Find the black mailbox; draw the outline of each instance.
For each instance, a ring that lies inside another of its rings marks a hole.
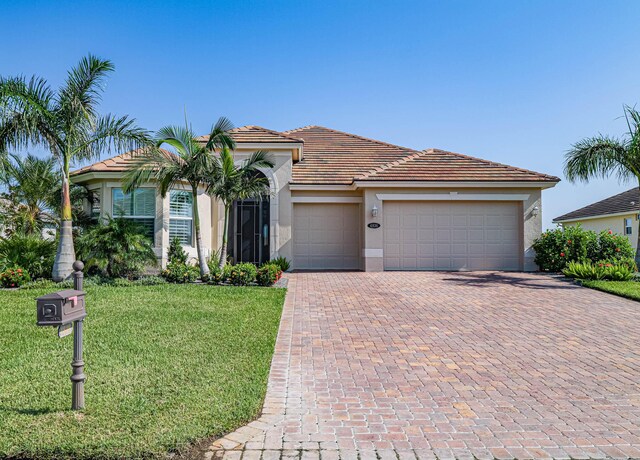
[[[85,292],[77,290],[64,290],[45,295],[36,299],[37,301],[37,326],[58,326],[82,319],[86,316],[85,305]]]

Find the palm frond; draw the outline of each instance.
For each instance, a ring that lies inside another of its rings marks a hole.
[[[75,118],[79,116],[84,118],[88,122],[92,124],[97,117],[97,105],[100,101],[103,89],[103,84],[108,74],[114,71],[115,67],[111,61],[101,59],[90,54],[82,58],[76,66],[69,70],[65,86],[61,89],[59,99],[59,105],[62,111],[69,117]]]
[[[584,139],[576,143],[572,147],[565,155],[564,174],[572,182],[581,181],[585,182],[594,177],[605,178],[614,173],[620,181],[625,181],[632,177],[640,175],[640,164],[637,159],[630,155],[628,142],[611,137],[600,135],[595,137]]]
[[[126,116],[117,118],[111,115],[98,118],[95,130],[72,151],[70,156],[73,158],[84,159],[92,159],[98,157],[102,152],[135,150],[141,148],[147,147],[151,145],[151,138],[150,133],[146,130],[137,126],[135,120]]]
[[[273,156],[267,151],[260,150],[251,154],[247,159],[243,161],[242,169],[251,170],[256,170],[260,168],[270,168],[274,167],[275,163]]]
[[[220,117],[214,125],[213,125],[206,144],[206,149],[212,151],[226,148],[230,150],[235,150],[236,146],[235,141],[231,135],[230,132],[234,127],[233,123],[226,117]]]

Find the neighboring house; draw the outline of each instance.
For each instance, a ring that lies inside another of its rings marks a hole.
[[[610,230],[615,233],[627,236],[634,249],[637,247],[638,231],[637,217],[640,212],[640,190],[636,187],[629,190],[568,213],[554,219],[553,222],[564,226],[572,226],[580,224],[582,228],[598,232]]]
[[[321,270],[330,269],[379,271],[384,270],[536,270],[531,243],[541,232],[541,190],[552,187],[560,180],[556,177],[436,149],[418,151],[318,126],[310,126],[284,132],[278,132],[255,126],[245,126],[231,131],[237,143],[236,158],[238,162],[255,150],[269,150],[275,159],[275,168],[262,171],[271,185],[271,196],[263,200],[249,200],[235,204],[230,223],[230,255],[234,260],[260,263],[282,255],[291,260],[293,269]],[[131,152],[87,166],[73,173],[73,182],[84,184],[99,195],[100,208],[92,211],[103,216],[122,214],[143,224],[153,238],[159,258],[165,264],[170,239],[177,235],[194,257],[190,195],[179,187],[163,200],[152,183],[130,195],[123,194],[120,181],[131,158]],[[223,228],[223,206],[201,191],[198,201],[204,243],[209,253],[220,247]]]

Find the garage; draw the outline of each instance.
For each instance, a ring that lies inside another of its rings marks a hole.
[[[307,270],[357,270],[361,268],[360,245],[360,205],[356,203],[295,203],[293,207],[293,268]]]
[[[465,202],[445,201],[441,202],[421,201],[385,201],[384,206],[384,270],[522,270],[521,256],[522,252],[521,204],[517,202]]]

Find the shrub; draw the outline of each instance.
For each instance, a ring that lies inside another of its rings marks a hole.
[[[38,236],[32,235],[14,234],[7,238],[0,238],[0,270],[4,270],[16,266],[20,266],[30,274],[32,278],[36,279],[41,278],[50,278],[54,262],[56,247],[55,241],[45,240]]]
[[[4,288],[17,288],[30,281],[30,277],[28,272],[26,270],[19,267],[12,267],[0,273],[0,285]]]
[[[220,284],[226,281],[226,278],[224,273],[224,269],[222,269],[216,264],[209,263],[209,267],[210,271],[209,278],[210,284]]]
[[[158,285],[167,284],[167,280],[160,276],[153,275],[151,276],[145,276],[133,281],[133,285],[147,286],[151,286]]]
[[[623,281],[627,281],[632,279],[636,270],[635,262],[631,265],[625,262],[620,262],[616,261],[612,262],[607,261],[591,262],[590,261],[578,262],[571,261],[563,271],[565,276],[582,280],[600,280]]]
[[[192,265],[177,263],[171,263],[161,272],[161,276],[167,281],[173,283],[194,283],[199,277],[199,268]]]
[[[280,279],[282,271],[278,265],[272,263],[268,263],[263,265],[257,269],[256,277],[256,281],[258,285],[263,286],[270,286]]]
[[[279,257],[270,261],[269,260],[269,264],[273,264],[278,266],[282,272],[287,272],[290,268],[290,261],[284,257]]]
[[[177,263],[186,264],[188,259],[188,255],[184,249],[178,237],[175,237],[171,240],[168,252],[168,263]]]
[[[229,267],[228,272],[228,280],[231,284],[236,285],[248,285],[255,281],[257,269],[254,264],[248,263],[240,263]]]
[[[85,261],[85,265],[89,271],[93,265],[106,273],[111,278],[123,278],[133,279],[138,278],[147,266],[155,265],[157,261],[150,239],[144,235],[142,227],[129,219],[119,218],[108,218],[106,222],[96,225],[85,232],[77,239],[78,253],[79,259]]]
[[[581,262],[585,261],[596,262],[604,259],[613,261],[633,258],[634,250],[626,237],[605,231],[598,234],[592,231],[583,230],[579,225],[572,227],[558,228],[544,232],[541,237],[535,240],[533,246],[536,253],[535,261],[542,271],[560,272],[566,268],[569,262]]]
[[[117,278],[110,280],[111,281],[107,284],[114,287],[129,287],[134,285],[134,282],[128,279],[124,278]]]

